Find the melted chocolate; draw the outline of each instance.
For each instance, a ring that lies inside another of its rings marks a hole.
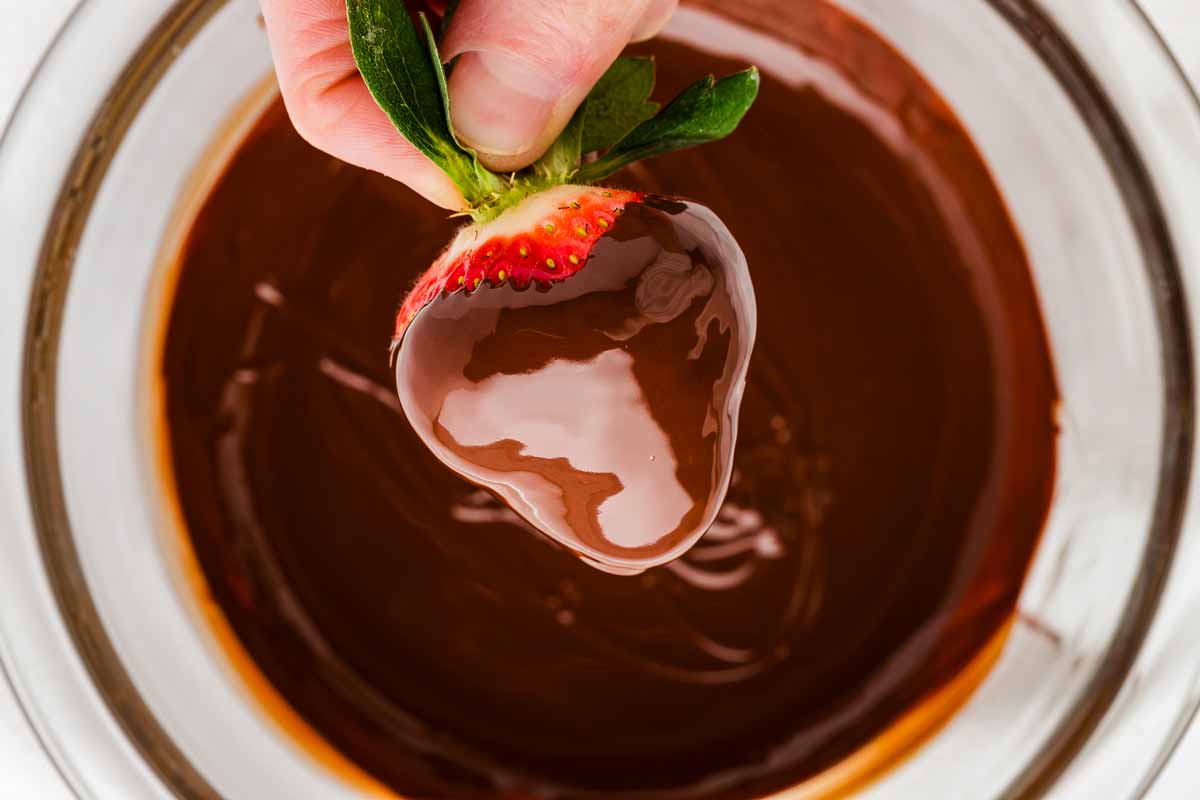
[[[303,144],[276,104],[242,146],[196,220],[184,254],[162,364],[172,459],[182,511],[210,590],[248,652],[282,695],[328,741],[384,783],[409,797],[545,797],[750,798],[801,781],[879,737],[900,715],[953,679],[1009,621],[1050,501],[1055,463],[1055,389],[1048,349],[1024,252],[986,167],[952,114],[904,60],[860,25],[818,4],[798,4],[790,36],[831,65],[815,86],[765,78],[759,102],[736,135],[721,143],[648,162],[617,182],[699,198],[723,219],[746,251],[758,297],[758,339],[742,409],[732,483],[715,525],[685,557],[633,578],[604,574],[531,534],[513,512],[438,463],[403,418],[386,349],[398,299],[452,233],[452,223],[397,184],[336,162]],[[741,66],[673,44],[656,43],[664,97],[704,72],[726,73]],[[829,99],[858,97],[853,110]]]
[[[506,284],[444,295],[421,311],[405,332],[396,360],[397,388],[407,417],[426,444],[450,468],[496,494],[526,521],[597,567],[616,574],[636,574],[679,555],[710,527],[722,503],[732,470],[737,418],[754,332],[754,295],[741,252],[707,211],[685,202],[655,200],[629,206],[615,226],[598,241],[584,269],[540,291]]]

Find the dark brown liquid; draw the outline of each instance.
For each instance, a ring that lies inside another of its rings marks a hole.
[[[723,500],[732,469],[737,420],[756,319],[752,286],[739,249],[708,213],[685,202],[654,200],[629,206],[612,230],[598,241],[585,269],[541,291],[507,284],[444,295],[421,311],[405,332],[397,354],[396,381],[402,407],[419,436],[442,461],[469,480],[491,490],[528,523],[601,569],[616,574],[636,574],[679,555],[709,529]]]
[[[403,418],[386,355],[394,314],[403,291],[449,238],[453,225],[402,187],[319,155],[297,137],[276,105],[247,140],[200,213],[184,254],[163,364],[172,461],[184,518],[212,593],[248,652],[289,703],[335,746],[386,784],[411,797],[543,797],[750,798],[801,781],[874,740],[905,711],[950,681],[1009,621],[1049,503],[1055,463],[1055,388],[1043,329],[1023,249],[983,163],[954,117],[908,64],[864,28],[818,4],[806,4],[775,26],[851,75],[846,84],[793,88],[767,75],[759,102],[735,136],[719,144],[656,160],[619,180],[701,200],[723,219],[746,251],[758,298],[758,339],[742,409],[733,480],[716,525],[681,559],[633,578],[604,574],[531,534],[504,505],[450,472],[427,450]],[[728,72],[742,65],[658,42],[663,96],[707,71]],[[826,98],[852,87],[880,110],[892,134]]]

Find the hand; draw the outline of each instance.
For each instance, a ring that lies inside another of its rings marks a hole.
[[[441,55],[444,60],[459,58],[449,80],[452,124],[461,139],[476,150],[486,167],[498,172],[515,171],[535,161],[557,137],[594,84],[629,42],[650,38],[664,26],[679,0],[461,0],[444,40]],[[347,162],[377,171],[402,182],[440,206],[457,210],[466,205],[458,189],[443,172],[410,145],[377,106],[358,74],[348,41],[345,0],[261,0],[281,92],[296,130],[313,145]]]

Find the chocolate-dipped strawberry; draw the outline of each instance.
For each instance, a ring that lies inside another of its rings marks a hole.
[[[708,76],[661,109],[649,100],[655,70],[650,59],[621,58],[607,71],[550,151],[528,169],[508,177],[490,173],[452,134],[443,68],[429,24],[415,27],[400,0],[347,0],[352,44],[360,71],[375,98],[403,134],[459,184],[474,222],[464,227],[401,303],[392,344],[400,399],[411,424],[430,449],[451,469],[495,493],[533,527],[603,570],[632,574],[677,557],[703,535],[715,517],[731,479],[738,411],[755,333],[755,302],[744,257],[730,233],[711,211],[691,202],[595,185],[635,160],[722,138],[732,132],[757,94],[758,75],[754,68],[717,81]]]

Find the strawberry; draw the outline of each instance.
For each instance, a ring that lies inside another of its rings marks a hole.
[[[451,129],[445,71],[427,18],[411,19],[400,0],[347,0],[351,42],[360,73],[377,102],[407,138],[456,182],[468,202],[471,219],[418,281],[401,304],[392,341],[401,403],[415,430],[438,457],[459,474],[493,491],[535,528],[602,569],[628,575],[674,558],[691,546],[712,523],[729,484],[737,417],[754,331],[754,302],[743,255],[716,215],[694,204],[596,184],[639,159],[719,139],[732,132],[757,95],[759,76],[754,68],[721,79],[703,78],[662,108],[648,99],[654,84],[653,60],[621,57],[609,69],[544,156],[524,171],[505,177],[489,172]]]

